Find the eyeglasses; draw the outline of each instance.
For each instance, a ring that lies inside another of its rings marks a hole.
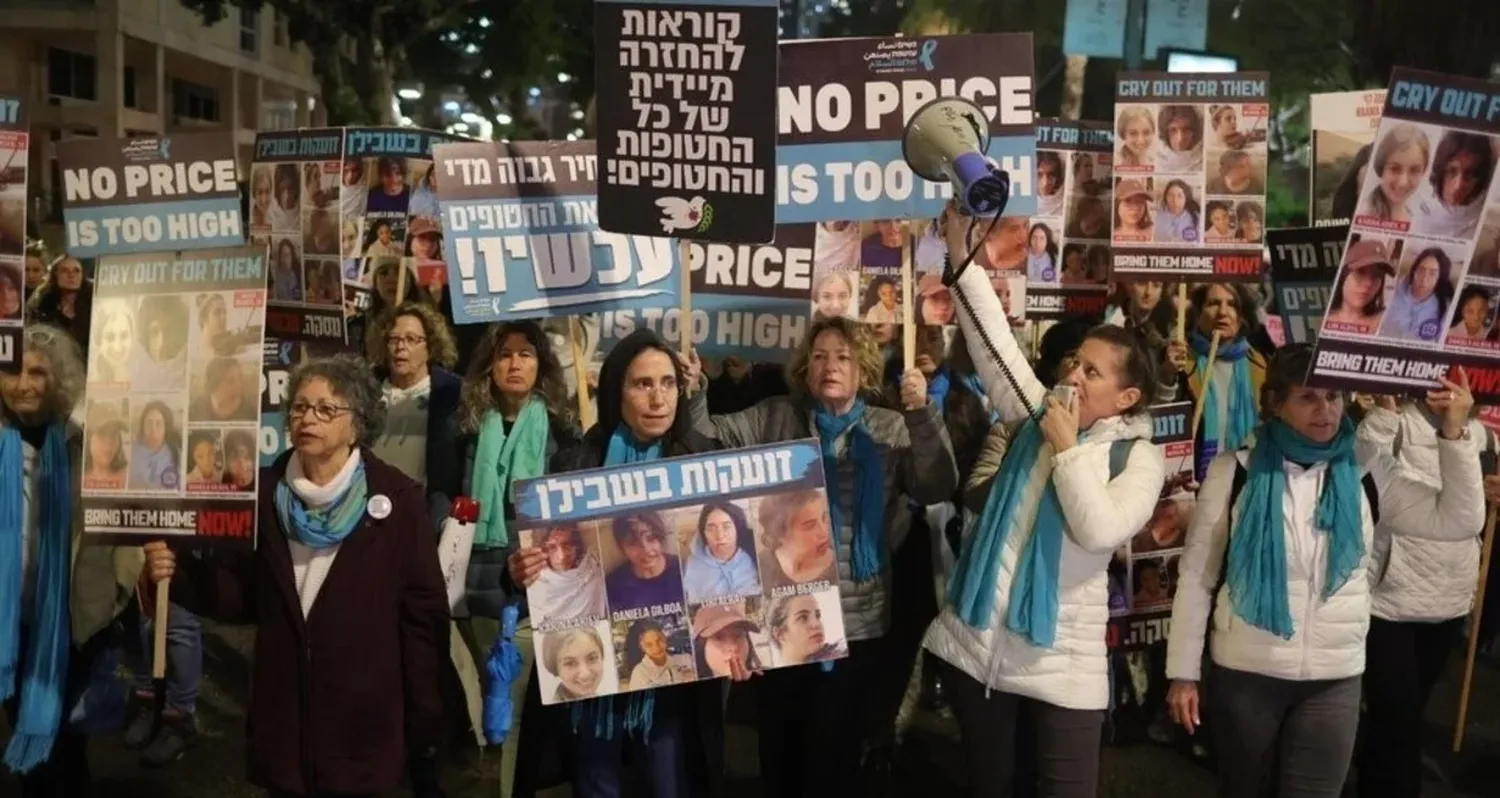
[[[387,335],[386,340],[389,347],[394,348],[404,344],[409,350],[426,342],[426,337],[413,335]]]
[[[324,423],[330,422],[339,416],[351,410],[349,406],[344,406],[320,403],[315,405],[304,402],[296,402],[289,407],[289,419],[297,419],[311,411],[315,419]]]
[[[668,395],[678,393],[677,381],[670,376],[655,383],[645,380],[635,382],[627,386],[627,392],[639,396],[649,396],[655,394]]]

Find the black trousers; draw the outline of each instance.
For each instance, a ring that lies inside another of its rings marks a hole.
[[[1012,798],[1014,783],[1018,730],[1027,725],[1032,730],[1039,795],[1049,798],[1093,798],[1097,794],[1101,740],[1104,711],[1069,709],[991,689],[987,697],[985,686],[957,668],[943,662],[941,674],[960,728],[968,783],[966,794],[970,798]]]
[[[1368,635],[1364,693],[1366,710],[1362,723],[1357,772],[1360,798],[1420,798],[1422,773],[1421,757],[1425,707],[1452,651],[1461,639],[1463,617],[1434,623],[1388,621],[1373,617]]]
[[[63,727],[56,738],[49,759],[19,777],[21,798],[77,798],[90,795],[91,776],[86,754],[87,737],[67,729],[67,714],[71,708],[71,699],[81,694],[86,685],[94,658],[109,646],[117,644],[120,638],[120,629],[112,626],[96,635],[81,647],[75,646],[70,652],[64,691],[65,698]],[[4,710],[13,729],[18,715],[22,675],[17,675],[18,694],[4,703]],[[23,629],[18,662],[24,667],[30,642],[29,632]]]
[[[832,798],[859,795],[862,748],[880,709],[869,701],[872,689],[882,681],[882,669],[888,666],[887,641],[879,638],[851,643],[849,657],[836,662],[832,671],[825,671],[818,665],[772,670],[750,682],[758,692],[758,727],[759,753],[764,794],[781,798]]]

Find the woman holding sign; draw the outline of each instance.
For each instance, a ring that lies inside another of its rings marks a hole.
[[[957,279],[961,328],[982,383],[1002,424],[1018,424],[975,527],[969,532],[947,592],[947,605],[928,630],[924,646],[943,661],[942,680],[961,729],[971,797],[1003,793],[1016,772],[1016,733],[1024,710],[1036,725],[1037,767],[1044,795],[1054,798],[1083,798],[1096,795],[1103,714],[1110,701],[1105,629],[1109,618],[1109,565],[1117,550],[1148,523],[1166,478],[1163,455],[1152,443],[1153,421],[1146,409],[1156,385],[1155,359],[1132,332],[1111,324],[1094,327],[1084,338],[1054,393],[1046,390],[1013,337],[997,298],[981,269],[966,268]],[[951,207],[943,215],[949,250],[955,260],[970,252],[970,220]]]
[[[1265,380],[1266,358],[1250,343],[1256,322],[1256,302],[1246,289],[1235,283],[1200,285],[1192,294],[1192,305],[1198,316],[1187,342],[1173,341],[1167,344],[1168,373],[1162,381],[1164,387],[1183,388],[1178,375],[1186,377],[1184,399],[1204,396],[1204,380],[1208,379],[1206,396],[1202,401],[1202,427],[1195,432],[1199,465],[1208,463],[1215,453],[1237,449],[1255,427],[1258,412],[1261,386]]]
[[[1202,697],[1198,686],[1207,630],[1212,623],[1210,653],[1214,666],[1208,697],[1217,752],[1220,797],[1260,796],[1277,779],[1276,794],[1329,798],[1340,796],[1355,743],[1372,606],[1371,586],[1377,548],[1376,525],[1396,536],[1454,541],[1473,538],[1483,522],[1484,502],[1477,447],[1466,425],[1473,400],[1464,371],[1428,395],[1427,408],[1440,423],[1434,446],[1441,488],[1435,490],[1384,450],[1360,463],[1354,423],[1346,416],[1342,392],[1303,385],[1314,358],[1310,345],[1279,349],[1268,370],[1254,446],[1220,454],[1214,461],[1201,488],[1181,564],[1168,645],[1169,711],[1190,734],[1200,726]]]
[[[119,643],[113,622],[134,598],[134,575],[140,572],[139,548],[80,545],[82,512],[74,512],[81,469],[81,437],[68,419],[83,393],[84,363],[75,341],[58,326],[28,325],[23,336],[20,375],[0,374],[0,538],[11,544],[0,548],[0,693],[10,696],[3,704],[11,735],[3,755],[4,769],[19,776],[20,796],[72,796],[90,793],[85,736],[71,727],[69,698],[77,696],[90,682],[94,657]]]
[[[647,771],[655,797],[676,798],[705,790],[698,783],[706,772],[709,793],[715,792],[722,769],[722,686],[715,680],[666,689],[648,689],[545,709],[541,707],[538,680],[534,678],[527,697],[526,720],[536,717],[570,735],[575,760],[570,778],[576,798],[614,798],[622,794],[622,773],[626,745],[633,747],[633,759]],[[690,375],[670,346],[656,334],[643,328],[616,343],[601,367],[598,389],[599,422],[576,444],[552,458],[552,473],[629,464],[710,451],[717,445],[690,429],[685,388],[698,378],[695,367]],[[662,563],[677,558],[667,554],[659,521],[634,516],[613,527],[614,540],[626,557],[610,586],[628,585],[630,594],[682,595],[682,576]],[[531,585],[542,575],[548,555],[539,547],[524,547],[509,555],[509,576],[515,585]],[[541,749],[530,749],[534,735],[523,735],[522,762],[542,755]],[[513,792],[527,794],[519,778]],[[607,589],[611,608],[618,597]],[[545,650],[549,633],[538,644]]]
[[[440,675],[447,649],[449,609],[422,487],[377,457],[367,448],[385,420],[379,385],[363,360],[344,355],[304,363],[290,374],[287,428],[294,447],[261,473],[255,550],[202,559],[178,556],[163,541],[146,544],[149,572],[154,583],[173,578],[171,597],[193,611],[222,622],[258,624],[251,676],[255,688],[248,711],[250,780],[278,796],[385,793],[397,785],[410,756],[428,762],[446,737]],[[412,770],[413,792],[423,798],[440,795],[433,766]]]
[[[821,441],[832,536],[831,573],[837,574],[851,656],[830,669],[800,668],[773,671],[760,681],[760,736],[762,771],[768,795],[839,794],[857,782],[865,733],[881,712],[868,699],[882,669],[888,667],[890,548],[906,534],[913,500],[921,506],[949,500],[957,486],[957,473],[948,436],[935,406],[928,399],[926,378],[915,367],[901,374],[901,412],[866,404],[866,397],[879,397],[884,361],[865,327],[841,318],[815,321],[787,367],[791,397],[773,397],[741,413],[709,417],[705,403],[695,398],[692,408],[696,427],[731,448],[817,437]]]

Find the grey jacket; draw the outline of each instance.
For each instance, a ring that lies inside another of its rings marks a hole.
[[[865,412],[864,423],[880,451],[885,467],[887,500],[885,513],[889,548],[893,548],[905,537],[911,521],[909,504],[928,505],[950,500],[958,485],[958,475],[948,434],[935,408],[930,406],[913,411],[901,412],[870,406]],[[841,525],[836,531],[839,584],[847,639],[854,641],[881,637],[889,627],[889,568],[867,583],[856,583],[852,577],[853,501],[856,468],[847,456],[847,434],[836,443],[839,460],[838,474],[825,474],[826,480],[840,479]],[[739,413],[710,417],[702,391],[689,401],[695,429],[731,448],[815,438],[812,414],[788,397],[773,397]]]

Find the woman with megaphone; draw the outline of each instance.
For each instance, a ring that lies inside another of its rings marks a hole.
[[[942,661],[942,677],[962,733],[970,796],[989,795],[1012,784],[1018,723],[1023,715],[1033,719],[1041,794],[1055,798],[1086,798],[1096,795],[1102,724],[1110,696],[1105,631],[1109,616],[1108,564],[1118,548],[1148,523],[1165,480],[1164,456],[1151,443],[1153,423],[1146,409],[1156,386],[1156,362],[1131,331],[1105,324],[1088,331],[1054,393],[1047,393],[1012,335],[1000,302],[982,269],[966,269],[973,249],[973,221],[950,204],[942,219],[959,323],[983,386],[1002,423],[1017,426],[981,513],[966,536],[942,614],[929,628],[923,645]]]

